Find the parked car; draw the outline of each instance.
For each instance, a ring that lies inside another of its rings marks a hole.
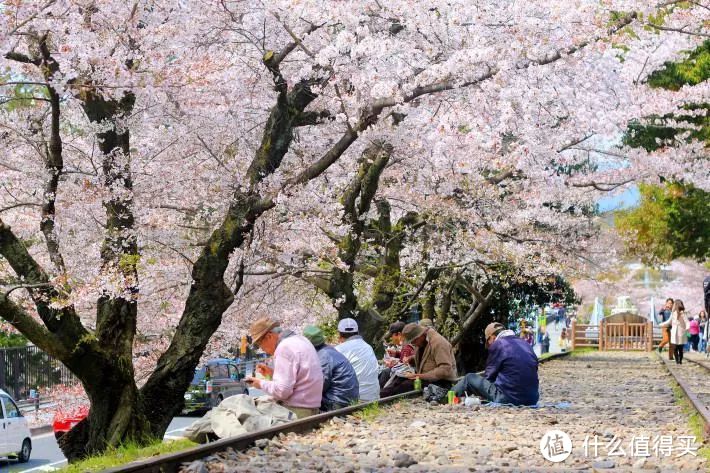
[[[229,359],[212,359],[196,370],[192,381],[184,396],[185,402],[183,412],[206,411],[216,406],[225,398],[238,394],[249,394],[248,385],[242,380],[245,376],[244,367]]]
[[[70,430],[88,415],[89,410],[89,406],[80,406],[75,409],[70,411],[66,411],[60,410],[56,412],[53,421],[53,431],[56,439],[59,440],[60,437]]]
[[[0,430],[0,456],[5,457],[15,458],[22,463],[29,461],[32,447],[30,431],[26,420],[10,395],[4,391],[0,389],[1,417],[2,430]]]

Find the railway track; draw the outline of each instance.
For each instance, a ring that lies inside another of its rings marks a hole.
[[[106,470],[104,473],[176,473],[184,463],[204,458],[219,452],[231,449],[238,451],[245,450],[255,445],[258,440],[266,440],[274,438],[280,434],[295,433],[306,433],[319,427],[334,418],[350,415],[375,405],[386,405],[418,396],[419,391],[413,391],[403,394],[389,397],[368,403],[364,403],[302,419],[258,432],[250,433],[230,438],[223,439],[180,452],[168,454]],[[571,354],[567,352],[553,355],[540,359],[541,364]]]
[[[659,355],[665,366],[686,396],[693,407],[702,419],[704,423],[703,435],[706,441],[710,438],[710,360],[703,358],[701,359],[688,356],[684,356],[682,365],[678,365],[673,361]]]

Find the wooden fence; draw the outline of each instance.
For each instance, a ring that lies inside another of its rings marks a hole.
[[[601,350],[617,350],[628,351],[632,350],[651,351],[654,345],[653,326],[651,321],[643,323],[619,322],[615,323],[602,321],[600,325],[580,324],[573,323],[571,327],[572,339],[572,348],[585,347],[595,347]]]

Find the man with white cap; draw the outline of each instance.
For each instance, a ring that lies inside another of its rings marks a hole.
[[[281,403],[299,418],[310,416],[318,413],[321,403],[323,384],[323,376],[319,358],[314,347],[308,339],[291,331],[280,327],[279,323],[269,318],[263,318],[256,321],[250,328],[250,334],[254,344],[273,357],[273,370],[267,366],[262,364],[257,365],[257,369],[260,374],[273,377],[273,380],[260,379],[253,377],[246,377],[245,381],[251,385],[263,391]]]
[[[508,330],[501,323],[493,322],[486,327],[484,332],[488,354],[484,376],[473,373],[469,373],[452,388],[458,396],[462,396],[466,393],[479,396],[486,400],[503,404],[526,405],[535,405],[539,399],[538,360],[530,345],[516,336],[512,330]]]
[[[379,399],[380,388],[378,378],[378,363],[374,352],[371,346],[365,342],[359,334],[359,329],[356,321],[351,318],[344,318],[338,324],[338,330],[340,337],[340,344],[335,347],[350,363],[355,371],[359,386],[359,399],[364,402],[367,402]]]

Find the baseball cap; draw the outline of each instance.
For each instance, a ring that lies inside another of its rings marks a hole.
[[[341,333],[357,333],[359,331],[357,322],[351,318],[346,318],[339,321],[337,329]]]
[[[488,325],[485,329],[484,333],[486,339],[493,335],[497,332],[501,330],[504,330],[505,328],[501,323],[497,322],[493,322]]]
[[[313,326],[306,326],[303,331],[303,336],[309,340],[315,347],[317,347],[325,343],[325,337],[322,331],[319,327]]]

